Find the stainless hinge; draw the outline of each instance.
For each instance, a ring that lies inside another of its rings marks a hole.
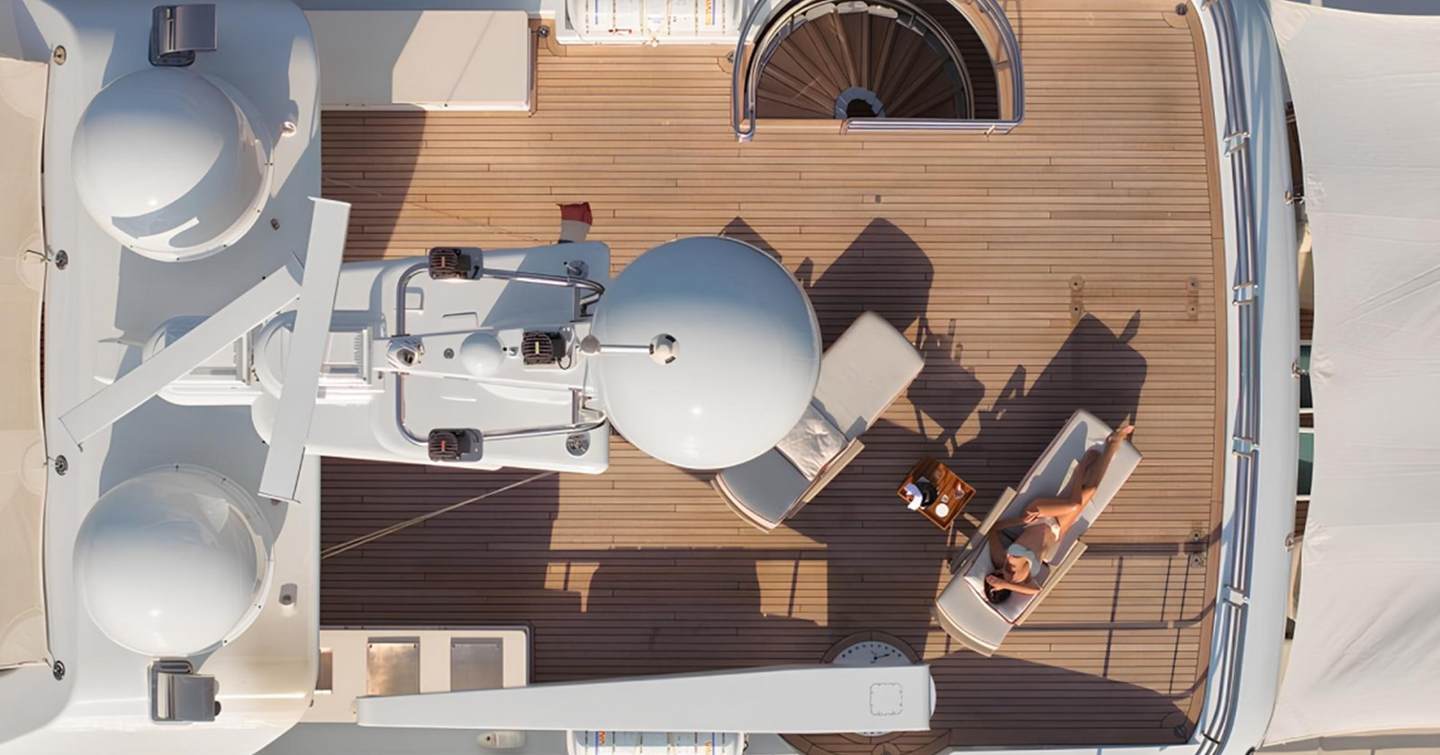
[[[162,659],[154,662],[150,668],[150,714],[152,721],[163,723],[206,722],[214,721],[219,711],[217,700],[218,684],[214,676],[195,674],[193,665],[186,659]]]

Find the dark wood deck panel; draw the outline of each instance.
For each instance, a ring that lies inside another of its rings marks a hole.
[[[877,309],[918,344],[927,357],[926,371],[866,438],[867,451],[788,527],[764,536],[733,516],[699,476],[667,467],[614,440],[609,474],[545,479],[324,562],[321,619],[327,624],[533,624],[536,682],[818,660],[835,640],[874,629],[901,637],[932,664],[940,693],[934,732],[893,738],[897,751],[930,752],[947,745],[1175,742],[1187,736],[1203,697],[1215,563],[1210,554],[1218,503],[1217,253],[1203,91],[1209,91],[1191,32],[1167,2],[1029,0],[1008,5],[1023,46],[1029,117],[1010,136],[850,135],[762,122],[755,142],[738,145],[728,131],[729,77],[722,48],[565,48],[540,52],[536,115],[327,113],[323,124],[325,193],[353,203],[350,257],[418,254],[433,243],[526,246],[554,240],[559,202],[589,200],[597,215],[592,237],[611,244],[616,271],[645,249],[679,235],[731,233],[773,250],[807,284],[829,343],[863,309]],[[1092,549],[1047,602],[990,660],[957,649],[929,618],[928,607],[946,579],[945,565],[991,500],[1019,478],[1073,408],[1084,406],[1113,423],[1133,416],[1146,460],[1088,537]],[[323,542],[329,545],[525,476],[326,460],[323,481]],[[925,454],[942,458],[981,491],[969,523],[948,537],[897,503],[892,489],[910,463]],[[832,736],[793,740],[818,752],[872,754],[880,740]]]

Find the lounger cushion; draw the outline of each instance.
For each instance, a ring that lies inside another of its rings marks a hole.
[[[729,493],[734,504],[744,509],[750,516],[772,528],[782,522],[790,510],[805,492],[809,482],[792,463],[777,450],[771,449],[757,458],[722,471],[720,475],[720,482]]]
[[[986,655],[993,653],[1001,644],[1013,626],[1012,622],[998,611],[964,579],[953,579],[935,602],[935,616],[945,631],[968,646]]]
[[[845,448],[847,441],[845,436],[812,402],[794,428],[777,444],[776,449],[790,461],[807,480],[813,480],[828,462],[833,459]]]
[[[893,326],[874,312],[866,312],[824,353],[812,408],[843,434],[845,441],[853,441],[866,431],[915,378],[925,364],[922,356]],[[809,480],[786,455],[773,448],[755,459],[720,471],[715,481],[734,505],[769,530],[799,509],[801,498],[809,489]]]
[[[1029,472],[1004,517],[1016,516],[1036,498],[1056,497],[1063,492],[1078,461],[1088,449],[1103,450],[1103,443],[1113,429],[1087,411],[1077,411]],[[1106,507],[1140,462],[1142,455],[1127,441],[1116,454],[1090,503],[1082,513],[1080,518],[1052,550],[1047,561],[1054,564],[1060,562]]]
[[[1037,597],[1013,596],[1000,606],[993,606],[983,596],[983,577],[991,569],[988,552],[979,547],[961,564],[961,568],[936,601],[936,617],[947,631],[974,649],[988,654],[998,648],[1014,622]],[[1036,498],[1056,496],[1064,489],[1078,461],[1089,448],[1101,448],[1112,428],[1084,410],[1075,413],[1032,467],[1013,498],[999,515],[1000,520],[1017,516]],[[1100,484],[1094,497],[1077,522],[1053,550],[1049,564],[1061,563],[1142,460],[1139,453],[1128,441],[1117,453]],[[1043,587],[1050,568],[1047,564],[1038,581]]]
[[[833,420],[834,424],[852,440],[867,430],[896,398],[915,378],[924,366],[924,359],[902,334],[875,312],[864,312],[824,354],[813,403]]]

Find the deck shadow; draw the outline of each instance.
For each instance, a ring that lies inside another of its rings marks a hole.
[[[915,337],[917,348],[930,328],[925,317],[935,270],[928,255],[913,238],[889,220],[882,218],[872,219],[840,254],[816,276],[816,261],[806,256],[792,266],[785,255],[742,217],[736,216],[725,225],[719,235],[744,241],[767,253],[787,266],[810,298],[822,331],[822,341],[828,347],[862,312],[875,311],[902,333],[915,326],[920,336]],[[897,289],[910,292],[903,296],[896,296]]]
[[[1137,425],[1137,439],[1143,439],[1144,426],[1138,408],[1148,369],[1147,359],[1130,344],[1141,327],[1142,313],[1137,309],[1118,333],[1100,319],[1087,313],[1078,321],[1039,374],[1032,381],[1023,365],[1017,366],[990,404],[978,412],[980,427],[974,438],[956,445],[948,464],[976,487],[981,501],[996,499],[1006,486],[1017,484],[1071,414],[1078,409],[1085,409],[1113,428],[1127,421]]]
[[[915,331],[910,341],[926,360],[922,373],[906,390],[906,397],[914,409],[916,426],[925,427],[927,421],[937,429],[928,448],[932,455],[954,452],[959,431],[983,398],[986,389],[973,370],[964,366],[964,349],[955,318],[948,320],[943,332],[934,329],[926,315],[935,272],[928,253],[907,233],[885,218],[873,219],[816,279],[814,260],[806,256],[792,271],[810,298],[822,327],[822,340],[827,347],[863,312],[875,311],[900,332]],[[740,216],[726,224],[720,235],[746,241],[785,264],[785,256]],[[910,293],[902,297],[894,296],[896,286]]]
[[[900,332],[905,333],[913,327],[922,333],[930,329],[926,317],[934,275],[934,268],[927,253],[904,231],[887,219],[877,218],[870,221],[845,250],[816,277],[814,260],[806,258],[795,268],[795,274],[810,297],[820,323],[824,343],[828,346],[861,314],[867,311],[877,312]]]
[[[523,621],[528,596],[545,591],[551,533],[559,505],[559,478],[555,476],[535,480],[488,500],[483,500],[321,561],[321,624],[332,626],[373,625],[453,625]],[[479,471],[333,458],[322,459],[322,509],[320,543],[322,552],[385,527],[529,477],[534,473],[523,470]],[[578,600],[568,610],[579,611]]]
[[[906,394],[915,411],[914,423],[882,420],[865,436],[867,451],[788,526],[816,544],[807,549],[766,548],[767,536],[749,532],[720,547],[611,547],[572,543],[554,527],[562,506],[585,508],[587,516],[626,516],[622,508],[561,497],[561,479],[550,477],[325,562],[321,601],[324,624],[477,625],[524,622],[534,626],[535,682],[815,662],[835,642],[858,631],[880,630],[898,637],[935,664],[944,729],[891,740],[901,752],[924,754],[958,744],[1054,744],[1069,733],[1006,728],[1004,710],[1041,701],[1062,709],[1093,709],[1088,720],[1065,720],[1078,741],[1112,741],[1119,724],[1105,720],[1107,710],[1125,706],[1117,722],[1153,721],[1154,726],[1134,730],[1133,743],[1177,742],[1162,732],[1186,721],[1175,696],[1107,677],[1108,661],[1085,671],[1012,658],[986,658],[933,646],[946,641],[931,622],[930,605],[959,535],[947,539],[896,501],[893,487],[912,461],[927,455],[943,459],[980,489],[982,505],[1019,479],[1071,412],[1083,406],[1111,424],[1136,417],[1147,361],[1129,344],[1142,323],[1138,311],[1118,333],[1096,317],[1081,318],[1032,382],[1023,366],[1016,367],[1006,384],[985,406],[986,387],[964,363],[963,326],[952,321],[938,333],[925,318],[933,269],[923,249],[892,223],[877,219],[817,278],[808,259],[796,269],[815,303],[828,344],[867,308],[911,334],[928,364]],[[326,459],[325,546],[524,477],[526,472],[476,472]],[[860,744],[851,737],[803,738],[813,752],[844,752]],[[737,218],[724,231],[780,257],[761,235]],[[880,276],[914,296],[865,295]],[[1108,632],[1109,624],[1043,627],[1056,633]],[[967,441],[960,430],[977,411],[981,430]],[[1115,632],[1109,640],[1082,640],[1109,655]],[[789,563],[795,576],[787,591],[783,573]]]
[[[866,451],[788,525],[816,541],[827,544],[829,611],[827,626],[832,635],[877,628],[896,635],[927,656],[944,655],[935,662],[979,670],[974,664],[982,662],[986,679],[998,665],[1022,663],[1031,682],[1040,677],[1062,690],[1075,687],[1070,678],[1085,678],[1090,694],[1134,696],[1170,699],[1152,691],[1104,678],[1108,659],[1098,675],[1011,659],[953,660],[954,646],[938,648],[929,610],[934,597],[915,586],[945,579],[950,559],[974,527],[965,523],[949,533],[949,545],[926,521],[903,509],[893,491],[909,464],[928,455],[940,458],[978,488],[978,502],[970,513],[975,523],[1005,487],[1016,484],[1075,408],[1086,408],[1111,425],[1135,419],[1147,370],[1146,359],[1129,344],[1140,328],[1141,316],[1138,310],[1118,333],[1095,316],[1082,316],[1033,381],[1021,365],[987,406],[978,407],[985,388],[960,362],[953,324],[942,337],[927,328],[923,329],[927,367],[909,393],[917,416],[914,427],[883,419],[865,436]],[[887,601],[888,610],[882,620],[865,607],[878,595],[911,591],[915,599]],[[1105,633],[1104,652],[1107,660],[1115,637],[1109,621],[1053,629]],[[856,526],[875,532],[884,545],[883,552],[849,535]],[[978,409],[980,431],[967,441],[960,438],[960,426]],[[965,739],[967,743],[1054,742],[1051,738]],[[1180,709],[1167,702],[1158,718],[1167,718]],[[946,405],[946,396],[958,398],[957,408]],[[1122,598],[1113,596],[1112,615]]]
[[[936,582],[954,550],[933,528],[894,501],[893,482],[913,458],[936,453],[968,478],[985,479],[989,467],[996,485],[1014,484],[1071,410],[1084,405],[1111,423],[1135,416],[1146,361],[1127,344],[1141,322],[1136,314],[1119,334],[1094,317],[1080,320],[1032,384],[1019,367],[996,399],[980,410],[982,429],[975,439],[961,444],[884,420],[866,435],[867,452],[789,526],[818,545],[820,550],[765,549],[763,535],[737,536],[737,546],[608,548],[570,547],[556,540],[554,524],[560,509],[560,478],[548,478],[324,563],[323,617],[326,624],[476,625],[525,622],[535,627],[535,682],[815,662],[833,643],[857,631],[885,630],[932,659],[940,692],[942,730],[872,741],[893,742],[903,752],[925,753],[960,744],[1049,744],[1062,735],[1052,730],[1018,730],[1000,725],[1005,710],[1042,701],[1060,709],[1089,711],[1086,719],[1065,722],[1081,741],[1112,741],[1119,726],[1105,719],[1107,709],[1124,706],[1123,721],[1151,720],[1154,726],[1133,730],[1132,743],[1180,741],[1163,733],[1188,721],[1178,705],[1189,693],[1167,694],[1109,677],[1108,657],[1117,632],[1148,629],[1108,623],[1038,625],[1033,631],[1109,635],[1097,645],[1107,656],[1093,672],[1011,658],[989,658],[931,645],[949,642],[932,626],[929,611]],[[327,459],[325,546],[519,478],[524,472],[470,472]],[[813,752],[843,752],[857,745],[854,737],[797,737]],[[789,593],[775,571],[789,561],[797,575]],[[797,576],[806,569],[823,568],[822,589]],[[874,535],[870,541],[853,537],[856,527]]]

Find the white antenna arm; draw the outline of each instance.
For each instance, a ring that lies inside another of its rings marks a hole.
[[[846,667],[827,665],[750,668],[730,671],[533,685],[513,688],[367,697],[356,699],[357,722],[360,726],[516,730],[706,731],[764,733],[849,733],[857,731],[927,731],[934,711],[934,689],[928,665]]]
[[[313,416],[324,353],[329,334],[348,226],[351,204],[311,197],[314,204],[303,282],[296,311],[296,316],[285,359],[285,372],[278,404],[277,420],[273,430],[259,488],[260,496],[294,503],[305,449]]]
[[[223,349],[270,316],[285,307],[299,295],[302,264],[292,255],[285,264],[175,341],[124,375],[63,414],[59,420],[75,442],[81,444],[132,411],[168,385]]]
[[[649,344],[638,345],[620,344],[603,344],[595,335],[588,335],[580,342],[580,351],[587,356],[620,355],[647,355],[660,364],[671,364],[679,355],[679,348],[677,340],[669,334],[659,334],[653,338]]]

